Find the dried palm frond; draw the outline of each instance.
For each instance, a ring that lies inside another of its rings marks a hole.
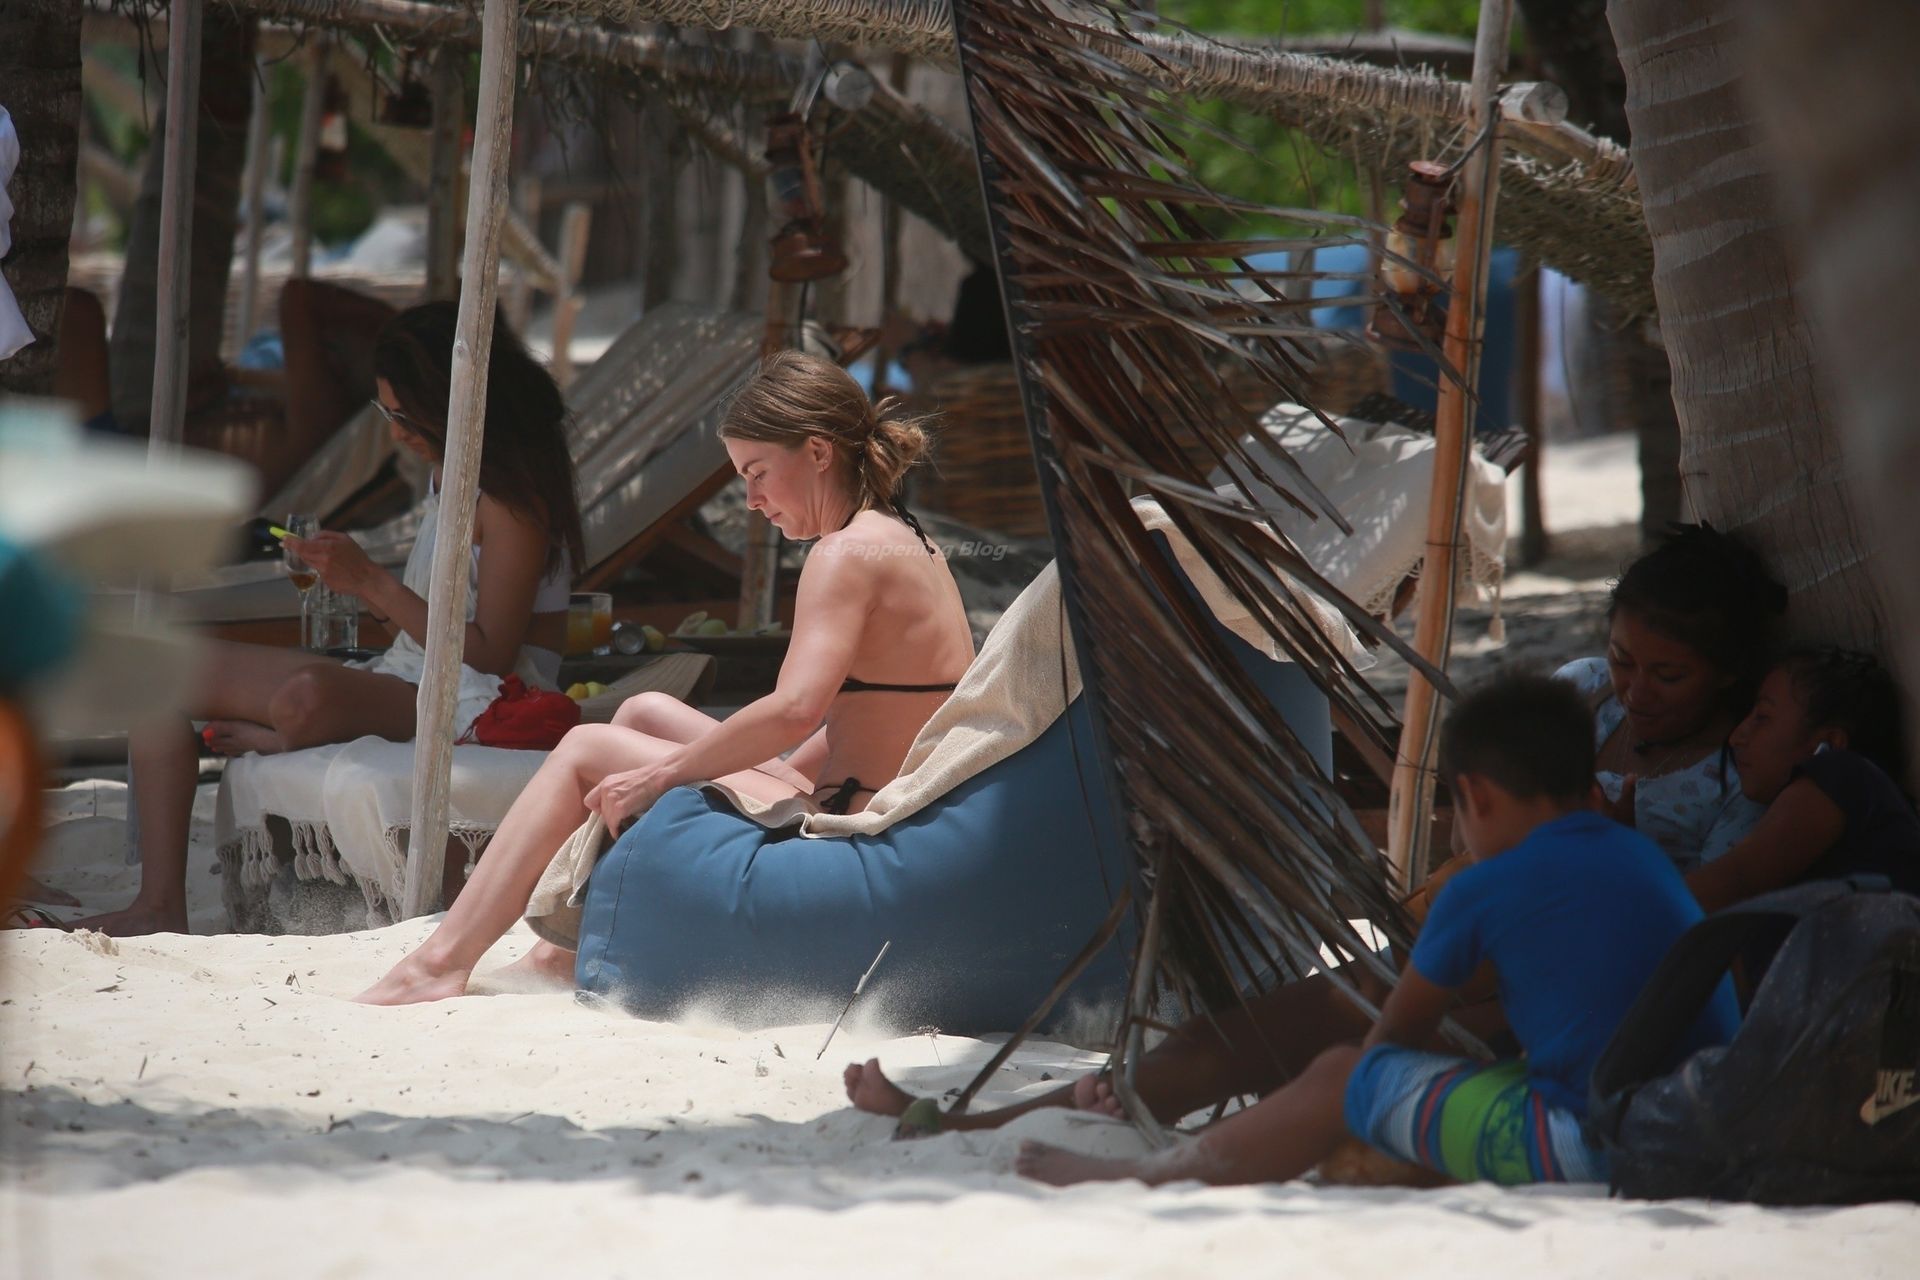
[[[1292,979],[1322,965],[1323,948],[1391,978],[1349,919],[1369,919],[1399,948],[1409,940],[1386,862],[1277,711],[1249,680],[1130,505],[1136,492],[1155,497],[1222,580],[1349,723],[1378,730],[1394,719],[1307,604],[1315,596],[1359,630],[1419,660],[1276,537],[1252,493],[1259,484],[1344,529],[1340,514],[1284,454],[1245,447],[1254,420],[1230,395],[1217,364],[1237,360],[1289,399],[1300,399],[1301,301],[1311,280],[1251,271],[1244,257],[1277,242],[1225,241],[1208,228],[1224,214],[1257,213],[1300,229],[1286,246],[1350,244],[1369,229],[1351,217],[1266,208],[1203,189],[1188,173],[1180,139],[1188,124],[1154,81],[1102,50],[1131,35],[1120,11],[1101,11],[1097,33],[1063,20],[1046,0],[957,0],[956,31],[1025,407],[1100,759],[1117,783],[1148,904],[1136,962],[1130,1029],[1151,1014],[1156,982],[1191,1008],[1219,1007],[1254,978]],[[1365,279],[1345,284],[1358,300],[1393,305]],[[1238,491],[1214,492],[1207,477],[1218,466],[1236,478]]]

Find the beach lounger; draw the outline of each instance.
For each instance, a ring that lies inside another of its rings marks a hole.
[[[577,580],[583,589],[605,584],[637,560],[726,483],[732,472],[715,431],[728,394],[757,366],[765,319],[747,313],[723,313],[676,301],[655,308],[629,328],[602,357],[575,379],[567,397],[572,416],[569,447],[575,463],[587,554]],[[183,576],[173,581],[171,594],[187,620],[220,626],[231,638],[248,638],[245,627],[298,617],[298,601],[277,561],[261,561]],[[354,536],[376,562],[397,570],[409,554],[420,517],[418,508]],[[330,489],[320,475],[302,472],[284,493],[318,503],[351,496],[372,474]],[[326,456],[343,465],[362,465],[375,448],[358,425],[335,439]]]
[[[733,475],[716,429],[728,396],[759,362],[763,318],[674,303],[653,310],[575,381],[568,398],[574,415],[571,437],[588,552],[581,585],[603,583],[640,556]],[[362,927],[349,895],[344,914],[268,908],[267,889],[279,878],[284,902],[288,880],[356,886],[376,920],[398,899],[393,869],[404,862],[413,745],[370,738],[271,757],[248,756],[232,761],[223,776],[217,808],[216,843],[224,867],[230,927],[244,931],[279,931],[303,917],[321,928]],[[456,749],[451,805],[454,846],[475,857],[538,765],[543,753],[464,747]],[[189,615],[199,621],[254,622],[284,617],[295,598],[277,562],[229,567],[174,586]],[[669,655],[603,694],[593,709],[608,716],[624,697],[653,688],[684,699],[703,680],[711,682],[712,661],[702,655]],[[377,561],[403,562],[419,524],[418,510],[355,536]]]

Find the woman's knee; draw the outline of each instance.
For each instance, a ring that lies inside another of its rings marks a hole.
[[[286,678],[272,696],[268,708],[270,722],[290,749],[328,740],[325,733],[329,700],[323,670],[307,667]]]
[[[646,732],[657,732],[670,713],[669,708],[677,708],[683,705],[669,695],[658,691],[647,691],[626,699],[615,713],[612,723],[619,727]]]

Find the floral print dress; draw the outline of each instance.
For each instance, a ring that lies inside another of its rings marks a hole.
[[[1641,777],[1635,792],[1635,826],[1660,846],[1684,874],[1722,855],[1746,835],[1766,809],[1742,795],[1737,772],[1729,751],[1721,750],[1688,767],[1653,777]],[[1556,672],[1556,677],[1571,682],[1595,707],[1596,750],[1605,743],[1625,719],[1625,710],[1612,692],[1607,660],[1598,657],[1575,660]],[[1617,772],[1600,771],[1596,776],[1609,800],[1617,800],[1625,777]]]

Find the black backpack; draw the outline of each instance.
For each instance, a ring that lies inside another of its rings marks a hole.
[[[1887,891],[1883,879],[1803,884],[1721,911],[1694,926],[1674,946],[1622,1023],[1593,1073],[1587,1136],[1610,1155],[1614,1193],[1639,1198],[1706,1197],[1793,1206],[1920,1198],[1920,898]],[[1736,957],[1755,940],[1790,926],[1732,1043],[1697,1052],[1668,1072],[1685,1034]]]

